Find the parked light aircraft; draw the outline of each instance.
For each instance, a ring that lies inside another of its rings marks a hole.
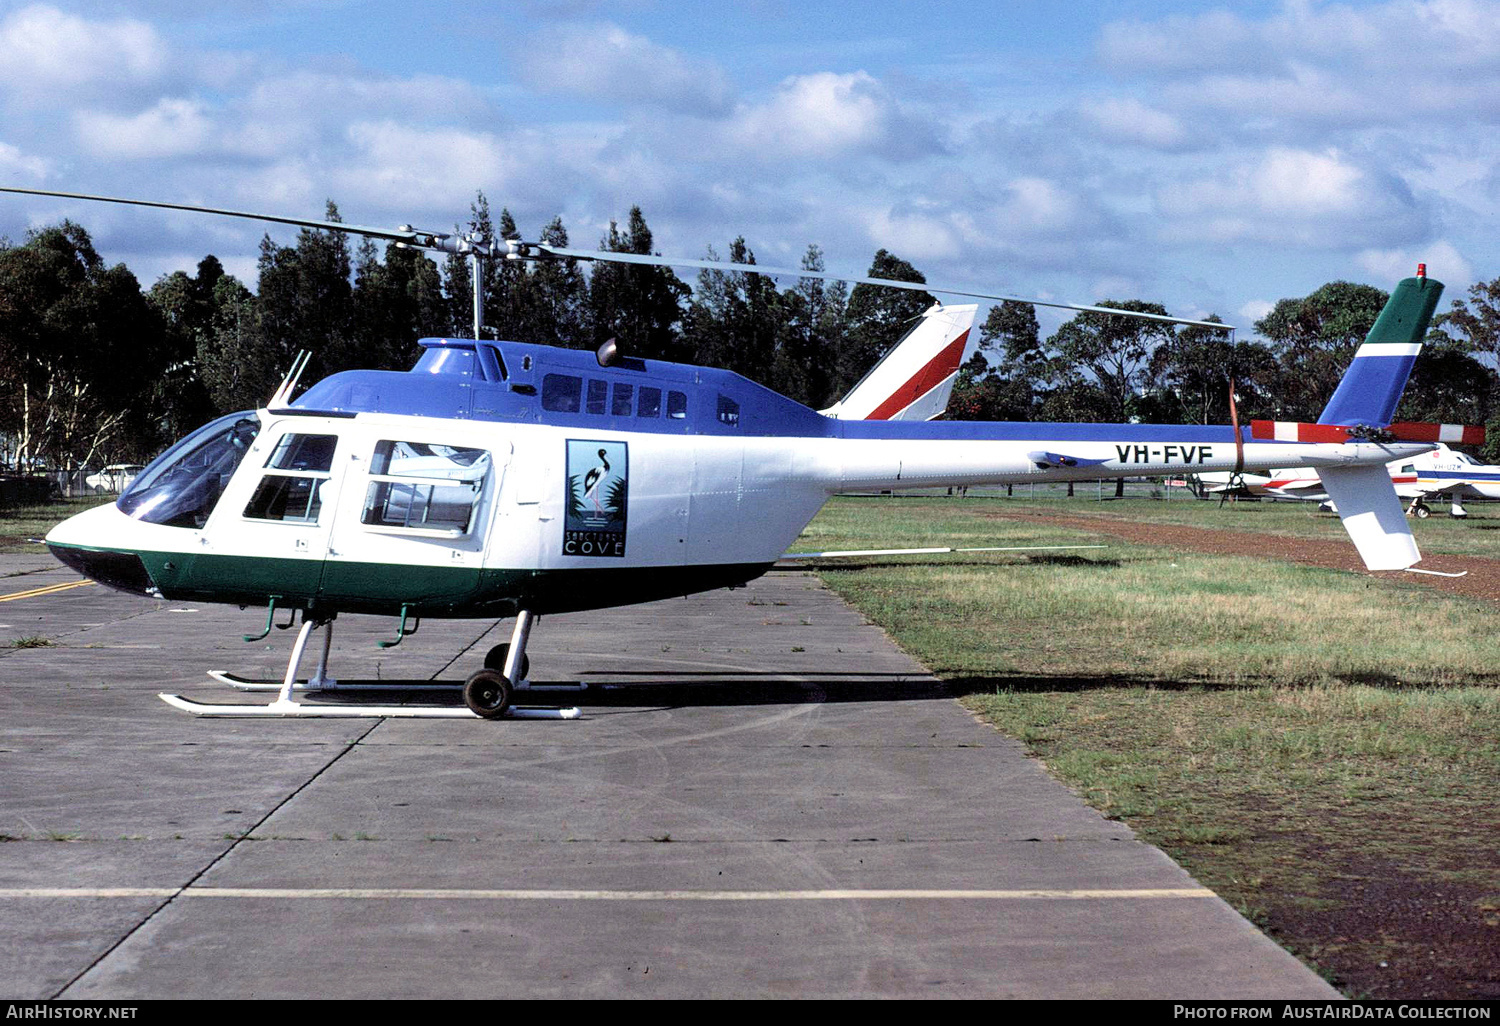
[[[769,569],[833,493],[854,489],[893,489],[1302,467],[1318,468],[1356,547],[1370,569],[1410,568],[1420,557],[1384,465],[1432,449],[1431,443],[1369,440],[1360,431],[1389,422],[1443,286],[1421,275],[1401,281],[1319,422],[1348,428],[1333,442],[1263,441],[1236,426],[944,422],[845,418],[853,393],[826,416],[729,371],[619,356],[608,343],[597,354],[515,341],[428,338],[412,372],[350,371],[331,375],[293,400],[294,373],[264,408],[225,415],[179,441],[141,472],[116,503],[84,512],[53,528],[46,541],[57,557],[91,579],[163,599],[267,605],[267,632],[277,609],[301,611],[302,625],[277,699],[268,706],[207,705],[164,694],[178,708],[209,715],[502,716],[526,675],[525,649],[535,617],[640,602],[743,584]],[[498,646],[462,688],[467,709],[303,703],[292,692],[326,687],[331,623],[344,612],[399,616],[396,644],[413,618],[516,618],[509,646]],[[800,270],[565,249],[511,240],[503,243],[285,218],[268,219],[455,252],[533,259],[567,257],[835,278]],[[319,670],[305,686],[295,676],[312,629],[325,627]],[[1017,297],[874,279],[856,282],[996,299]]]
[[[1446,497],[1450,503],[1450,516],[1461,518],[1468,515],[1461,502],[1465,498],[1500,499],[1500,466],[1484,464],[1465,453],[1452,450],[1446,443],[1439,443],[1433,451],[1390,462],[1387,467],[1398,496],[1411,501],[1406,512],[1423,519],[1430,515],[1428,500]],[[1274,469],[1265,475],[1245,474],[1234,480],[1234,475],[1225,473],[1202,474],[1200,478],[1210,492],[1238,491],[1243,494],[1286,500],[1318,502],[1333,508],[1316,470],[1306,468]]]

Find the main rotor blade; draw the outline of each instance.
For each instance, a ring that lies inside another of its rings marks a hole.
[[[389,240],[416,244],[419,239],[428,237],[431,233],[421,233],[408,229],[390,229],[346,224],[341,222],[322,221],[201,206],[55,191],[0,186],[0,192],[76,199],[213,214],[272,222],[317,229],[345,232]]]
[[[807,270],[708,260],[698,260],[627,253],[570,249],[535,242],[526,246],[555,256],[643,265],[691,267],[711,270],[734,271],[780,276],[789,276],[890,287],[914,291],[992,300],[1010,301],[1071,310],[1131,317],[1165,323],[1189,325],[1223,331],[1233,331],[1235,326],[1213,321],[1205,321],[1146,313],[1096,305],[1072,303],[961,289],[937,285],[871,277],[854,277]]]
[[[1234,326],[1221,323],[1160,315],[1089,304],[1063,302],[872,277],[853,277],[800,269],[594,250],[578,250],[537,243],[460,239],[440,233],[421,232],[407,227],[389,229],[192,205],[56,191],[0,186],[0,192],[76,199],[236,217],[367,236],[445,252],[475,252],[484,257],[508,256],[513,259],[538,259],[540,254],[556,257],[654,266],[687,267],[846,282],[997,301],[1008,301],[1062,309],[1135,318],[1162,323],[1187,325],[1221,331],[1234,331]]]

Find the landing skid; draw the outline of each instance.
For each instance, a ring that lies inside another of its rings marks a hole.
[[[201,703],[175,694],[160,693],[159,697],[172,707],[198,716],[217,717],[432,718],[455,718],[576,719],[581,715],[578,709],[517,708],[508,704],[508,691],[551,690],[581,690],[588,685],[534,685],[524,680],[508,688],[506,704],[483,717],[467,706],[448,706],[309,703],[298,702],[291,697],[295,693],[426,691],[465,691],[466,685],[424,682],[385,682],[353,681],[341,684],[326,674],[331,642],[332,620],[304,619],[290,658],[285,679],[281,683],[252,680],[222,671],[210,671],[210,678],[245,692],[276,691],[279,697],[267,705]],[[320,626],[325,630],[317,671],[307,681],[296,678],[312,630]],[[506,660],[505,670],[519,671],[533,615],[524,611],[518,618],[513,641],[516,657]]]
[[[178,695],[162,693],[158,697],[175,708],[201,717],[236,717],[427,718],[483,719],[465,707],[350,705],[312,704],[278,700],[266,705],[218,704],[201,703]],[[561,709],[512,708],[506,710],[505,717],[517,719],[578,719],[581,714],[577,708]]]
[[[328,692],[362,692],[373,693],[403,691],[418,692],[432,691],[453,693],[462,691],[464,684],[452,682],[421,682],[357,680],[341,682],[333,680],[319,681],[315,678],[310,680],[297,680],[292,687],[293,692],[323,693]],[[279,692],[285,685],[273,680],[252,680],[224,671],[208,671],[208,676],[217,682],[247,692]],[[590,686],[587,682],[567,683],[540,683],[524,680],[513,685],[515,691],[560,692],[579,692],[587,690]]]

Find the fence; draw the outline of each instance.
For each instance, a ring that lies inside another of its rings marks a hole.
[[[0,508],[42,504],[49,500],[51,489],[51,483],[46,477],[38,476],[0,478]]]

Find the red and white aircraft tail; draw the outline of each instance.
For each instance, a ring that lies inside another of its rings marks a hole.
[[[977,348],[977,340],[971,340],[971,329],[978,305],[935,305],[924,313],[914,326],[842,399],[820,413],[832,417],[848,420],[930,420],[944,414],[959,369]]]

